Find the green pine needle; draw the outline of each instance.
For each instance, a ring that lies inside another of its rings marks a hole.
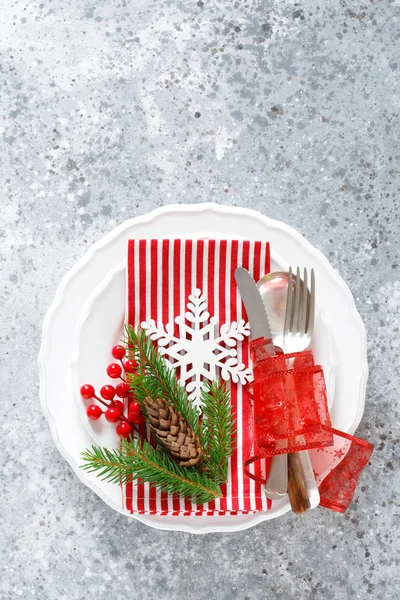
[[[236,431],[235,424],[231,411],[230,394],[226,387],[225,383],[214,381],[205,383],[201,395],[204,416],[205,438],[205,449],[207,457],[206,461],[208,470],[215,480],[222,483],[226,481],[228,473],[228,462],[233,450],[233,442]]]
[[[139,440],[128,441],[124,440],[121,449],[113,449],[101,448],[93,446],[82,453],[83,464],[82,469],[91,472],[96,472],[101,479],[109,482],[123,484],[133,480],[141,479],[170,494],[177,493],[192,500],[195,504],[202,504],[223,496],[217,483],[203,474],[182,467],[171,459],[168,455],[152,447],[150,443]]]

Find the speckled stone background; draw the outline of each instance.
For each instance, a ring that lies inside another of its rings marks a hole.
[[[8,0],[0,13],[1,206],[0,211],[1,267],[1,427],[0,599],[26,598],[74,600],[136,598],[171,600],[290,599],[338,600],[399,597],[399,526],[398,415],[400,296],[399,256],[400,214],[399,142],[400,0],[305,0],[294,3],[280,0],[206,1],[134,0]],[[126,219],[167,203],[208,201],[252,207],[294,226],[325,254],[349,284],[368,331],[370,374],[365,414],[358,433],[376,443],[376,451],[362,478],[352,506],[343,517],[322,509],[298,519],[290,514],[239,534],[197,536],[153,530],[113,512],[77,480],[56,449],[39,406],[37,360],[43,319],[61,278],[91,244]]]

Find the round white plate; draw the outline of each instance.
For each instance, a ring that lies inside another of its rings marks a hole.
[[[97,445],[109,447],[118,447],[119,439],[113,426],[103,419],[96,421],[89,420],[86,414],[86,408],[90,402],[83,400],[80,394],[81,385],[91,383],[97,391],[106,383],[115,384],[106,374],[107,365],[114,360],[111,354],[111,349],[115,344],[120,343],[123,336],[126,296],[126,261],[121,261],[104,279],[89,297],[77,325],[76,343],[71,364],[71,372],[72,390],[82,422]],[[335,368],[335,359],[333,347],[333,333],[321,308],[316,305],[315,331],[312,347],[317,365],[322,364],[327,385],[329,409],[331,409],[334,398]],[[281,259],[271,252],[271,272],[282,270]],[[208,238],[208,234],[199,233],[197,237]]]
[[[81,419],[77,404],[73,402],[69,374],[69,358],[74,350],[76,325],[83,308],[93,291],[113,268],[125,258],[128,238],[177,237],[199,237],[199,231],[207,231],[211,237],[245,237],[249,239],[269,239],[272,249],[279,249],[279,265],[284,271],[294,262],[315,269],[318,283],[318,303],[329,317],[336,359],[335,394],[331,415],[334,427],[351,433],[355,431],[363,412],[367,374],[365,330],[356,309],[350,291],[322,254],[314,248],[298,233],[287,225],[270,219],[254,211],[211,204],[169,206],[124,223],[91,248],[62,281],[44,322],[42,345],[39,360],[41,380],[41,400],[43,409],[49,422],[56,445],[82,481],[90,487],[111,507],[127,515],[121,504],[121,493],[118,486],[102,483],[95,476],[82,472],[79,468],[81,451],[93,441]],[[174,517],[134,516],[153,527],[203,533],[213,531],[234,531],[248,528],[261,521],[279,516],[287,510],[286,502],[275,503],[273,511],[251,515],[215,517]]]

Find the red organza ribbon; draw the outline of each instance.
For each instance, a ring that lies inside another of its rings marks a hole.
[[[332,428],[328,408],[325,382],[322,367],[314,364],[312,351],[304,351],[299,353],[270,355],[266,349],[268,341],[261,338],[251,342],[254,378],[251,388],[253,422],[251,424],[254,444],[252,455],[245,463],[245,471],[248,476],[260,483],[267,483],[265,479],[251,473],[249,469],[251,464],[278,454],[318,448],[324,450],[334,445],[334,435],[344,438],[350,442],[344,457],[321,482],[319,488],[322,506],[340,512],[345,512],[352,499],[358,479],[373,450],[372,444]]]

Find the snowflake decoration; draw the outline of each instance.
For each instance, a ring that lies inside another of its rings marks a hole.
[[[188,312],[175,318],[175,322],[178,326],[179,335],[174,335],[175,325],[171,323],[165,325],[157,324],[152,320],[142,322],[141,326],[152,340],[157,341],[161,353],[174,369],[179,369],[179,378],[195,406],[201,408],[201,392],[204,379],[213,380],[217,378],[217,371],[220,371],[220,375],[226,382],[230,377],[233,382],[243,384],[252,379],[252,371],[242,363],[238,363],[236,344],[250,334],[249,324],[242,320],[217,327],[218,321],[216,317],[210,317],[206,298],[198,288],[189,297],[187,306]]]

